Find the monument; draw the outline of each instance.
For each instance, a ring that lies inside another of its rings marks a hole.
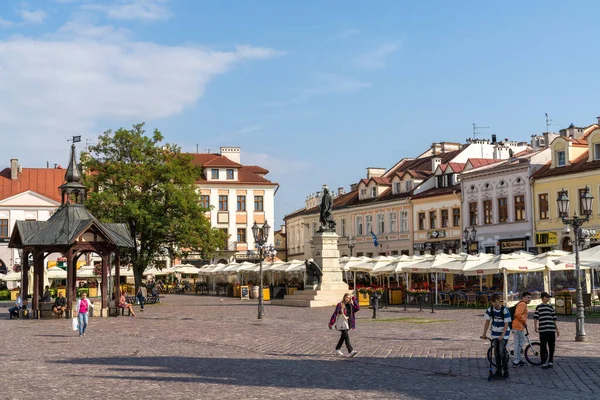
[[[320,229],[312,236],[314,247],[314,257],[305,261],[306,269],[306,284],[304,290],[298,291],[291,295],[286,295],[284,299],[271,300],[271,305],[278,305],[304,307],[310,307],[333,306],[340,302],[344,294],[350,291],[347,284],[343,281],[343,272],[339,264],[338,236],[335,230],[336,225],[332,215],[333,199],[326,185],[323,186],[323,195],[320,206]]]

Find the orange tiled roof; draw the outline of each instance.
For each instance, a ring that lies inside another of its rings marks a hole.
[[[270,171],[266,169],[259,166],[253,165],[251,166],[244,166],[244,168],[254,173],[261,174],[268,174],[269,172]]]
[[[219,154],[197,153],[188,153],[192,158],[192,163],[206,168],[213,167],[233,167],[238,168],[238,181],[212,181],[206,180],[205,176],[203,176],[197,181],[201,181],[203,185],[208,184],[223,184],[223,183],[235,185],[258,184],[268,184],[277,185],[277,184],[259,175],[268,173],[269,171],[259,166],[244,166],[233,161]]]
[[[452,168],[453,172],[457,173],[461,172],[464,168],[466,164],[464,163],[450,162],[452,163],[448,163],[448,166]]]
[[[597,170],[600,166],[600,160],[588,161],[589,152],[587,150],[578,157],[570,164],[566,166],[551,168],[551,161],[542,167],[531,176],[535,179],[571,174],[591,170]]]
[[[16,180],[11,180],[11,168],[6,168],[0,172],[0,201],[26,191],[31,191],[39,194],[56,201],[61,202],[61,197],[59,188],[64,182],[65,170],[60,167],[56,168],[23,168],[21,172]]]

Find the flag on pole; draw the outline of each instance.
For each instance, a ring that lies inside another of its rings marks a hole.
[[[371,233],[373,239],[373,243],[375,247],[378,247],[379,245],[377,237],[373,232],[372,230]]]
[[[73,136],[73,143],[80,142],[81,142],[81,137],[80,135],[78,136]]]

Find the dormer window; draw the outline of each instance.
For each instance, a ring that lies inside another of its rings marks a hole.
[[[401,192],[401,182],[395,182],[394,185],[394,192],[397,194]]]
[[[367,197],[367,190],[365,189],[361,189],[360,192],[360,199],[363,199]]]
[[[595,143],[594,146],[594,160],[600,160],[600,143]]]
[[[405,184],[405,190],[406,192],[410,192],[413,188],[413,182],[411,181],[406,181]]]
[[[217,169],[211,169],[211,178],[213,179],[217,179],[218,181],[219,177],[219,170]]]
[[[227,179],[229,180],[233,180],[234,178],[234,170],[232,169],[228,169],[226,170],[227,174]]]
[[[565,151],[557,151],[556,154],[556,165],[559,166],[565,166],[566,164],[566,158]]]
[[[373,198],[377,197],[377,189],[378,188],[374,187],[372,188],[371,189],[371,197]]]

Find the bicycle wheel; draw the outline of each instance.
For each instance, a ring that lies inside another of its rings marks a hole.
[[[540,365],[542,364],[541,353],[541,347],[539,342],[531,342],[525,349],[525,357],[528,363],[529,363],[533,365]]]
[[[494,348],[489,346],[487,354],[487,359],[488,363],[490,363],[495,367],[496,367],[495,358],[495,356],[493,352]]]

